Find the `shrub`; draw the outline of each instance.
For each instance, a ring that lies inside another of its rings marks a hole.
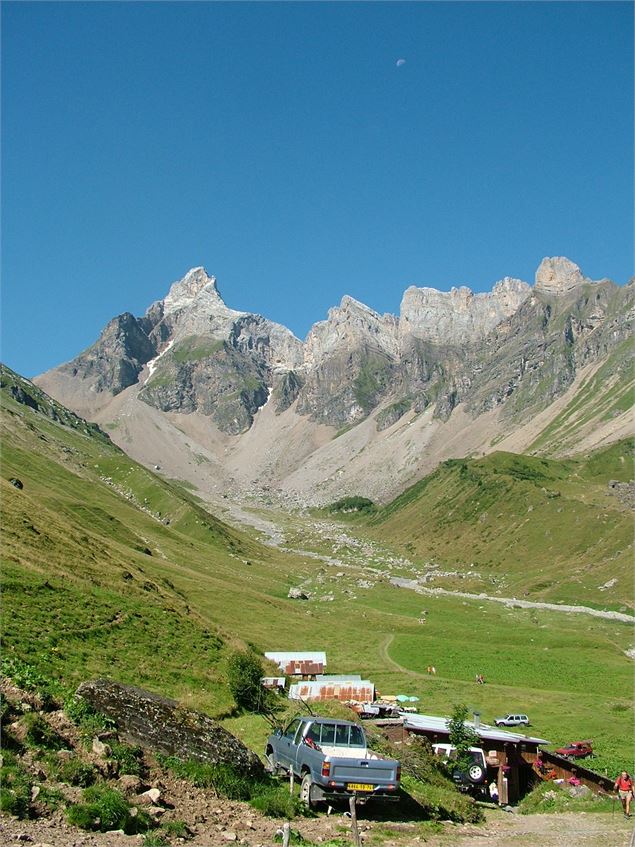
[[[282,786],[278,781],[269,777],[258,779],[245,777],[238,769],[228,764],[219,764],[215,765],[203,763],[192,760],[184,761],[174,757],[157,756],[159,763],[178,777],[186,779],[198,787],[212,789],[218,796],[233,800],[249,801],[252,806],[266,815],[291,819],[307,811],[299,799],[290,795],[286,786]]]
[[[64,702],[64,710],[69,719],[80,729],[80,735],[85,746],[90,746],[95,735],[115,729],[115,723],[112,719],[107,717],[94,709],[86,700],[74,694]]]
[[[178,820],[163,822],[160,829],[169,837],[187,839],[192,834],[184,821]]]
[[[268,692],[261,686],[261,680],[264,675],[264,670],[260,657],[254,652],[248,652],[236,651],[229,656],[227,663],[228,684],[232,695],[238,706],[252,712],[258,712],[266,710],[269,701]]]
[[[367,498],[359,496],[347,496],[331,504],[327,509],[331,512],[355,512],[367,514],[371,514],[377,511],[377,507],[373,501]]]
[[[26,741],[29,746],[39,748],[54,750],[60,749],[66,746],[66,742],[47,722],[42,716],[34,712],[25,714],[24,721],[26,728]]]
[[[290,820],[301,815],[308,813],[307,807],[295,796],[290,795],[287,785],[269,785],[257,782],[253,787],[254,791],[249,801],[251,806],[263,814],[270,817],[283,818]]]
[[[4,761],[0,773],[0,812],[11,814],[22,819],[30,816],[30,805],[32,785],[32,780],[11,754],[3,752]]]
[[[115,829],[121,829],[127,834],[134,834],[144,832],[150,827],[149,815],[139,809],[133,817],[130,805],[120,792],[103,784],[98,784],[85,789],[83,793],[85,802],[71,805],[66,811],[68,822],[83,829],[103,832]]]
[[[469,752],[471,746],[480,746],[480,740],[478,735],[471,727],[467,726],[465,722],[469,713],[467,706],[463,704],[456,704],[453,709],[451,717],[448,724],[450,744],[456,748],[457,756],[456,760],[457,766],[460,770],[467,771],[472,762]]]
[[[145,835],[143,841],[143,847],[169,847],[169,842],[164,834],[157,832],[152,832]]]
[[[85,719],[97,715],[96,711],[85,699],[77,695],[73,695],[64,702],[64,710],[67,716],[75,725],[80,726]]]
[[[70,785],[85,788],[94,784],[97,779],[98,772],[94,765],[84,762],[74,757],[58,764],[55,768],[57,778],[62,782],[68,783]]]
[[[129,774],[140,776],[143,770],[142,756],[142,752],[141,748],[131,746],[127,744],[116,741],[112,741],[110,745],[111,747],[111,754],[110,758],[118,763],[120,773]]]
[[[380,735],[370,733],[366,730],[370,745],[373,750],[389,758],[399,759],[403,774],[411,776],[420,781],[455,791],[455,786],[441,761],[435,756],[429,740],[421,736],[411,736],[397,748],[391,741]]]
[[[10,678],[16,686],[26,691],[36,693],[39,697],[44,708],[57,706],[61,690],[60,684],[44,676],[33,666],[16,656],[5,656],[0,663],[2,674]]]
[[[59,789],[49,788],[45,786],[42,786],[37,799],[51,811],[55,811],[65,804],[66,800],[65,796]]]
[[[251,797],[252,789],[252,781],[231,765],[221,764],[211,764],[190,760],[184,761],[172,756],[168,757],[158,756],[160,764],[170,770],[178,777],[188,780],[198,787],[203,788],[210,788],[220,797],[236,800],[247,800]]]

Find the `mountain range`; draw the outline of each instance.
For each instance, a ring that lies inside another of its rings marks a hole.
[[[635,279],[622,286],[607,279],[590,280],[566,257],[543,258],[533,284],[507,277],[495,283],[490,293],[474,293],[466,286],[446,292],[411,285],[403,295],[399,316],[381,314],[347,296],[310,330],[304,343],[283,326],[261,316],[228,308],[213,277],[201,267],[193,268],[139,318],[127,312],[112,319],[90,349],[34,379],[53,398],[89,420],[99,423],[130,456],[174,478],[185,480],[212,498],[228,493],[281,498],[291,503],[319,505],[351,493],[386,501],[446,459],[484,455],[497,450],[563,456],[605,445],[629,434],[633,381],[631,332],[635,303]]]

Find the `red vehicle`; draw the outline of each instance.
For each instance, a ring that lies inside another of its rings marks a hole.
[[[586,740],[584,741],[572,742],[561,748],[555,749],[555,753],[566,758],[573,759],[584,758],[592,755],[593,751],[592,740]]]

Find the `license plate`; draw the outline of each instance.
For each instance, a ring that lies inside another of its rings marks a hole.
[[[369,784],[347,783],[347,789],[353,791],[374,791],[374,785]]]

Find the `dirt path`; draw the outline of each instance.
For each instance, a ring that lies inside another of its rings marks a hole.
[[[440,588],[425,588],[417,580],[394,577],[390,580],[393,585],[415,591],[420,594],[458,597],[480,601],[486,600],[501,603],[509,607],[532,608],[566,613],[585,614],[605,619],[629,623],[635,623],[635,616],[613,611],[599,610],[584,606],[547,603],[543,602],[493,596],[482,593],[478,594],[448,590]]]
[[[395,670],[404,674],[420,678],[428,678],[428,675],[406,668],[398,663],[389,655],[388,650],[394,638],[394,634],[389,634],[380,645],[380,654],[382,659]]]
[[[480,825],[443,823],[439,832],[425,822],[382,822],[360,815],[360,827],[364,841],[377,847],[410,847],[424,843],[429,847],[562,847],[634,847],[633,822],[626,820],[620,815],[578,813],[523,816],[498,810],[488,811],[486,823]],[[205,808],[192,829],[192,837],[184,843],[193,847],[220,847],[232,842],[249,847],[274,847],[276,833],[283,821],[261,818],[250,810],[238,809],[238,805],[220,801],[220,808]],[[70,827],[60,815],[55,819],[19,820],[2,814],[0,818],[0,844],[11,845],[30,844],[34,847],[128,847],[142,843],[141,836],[126,836],[121,833],[89,833]],[[310,843],[316,844],[336,838],[343,845],[351,843],[350,822],[340,814],[293,821],[291,827]],[[229,806],[237,808],[233,814]]]
[[[498,812],[490,815],[486,825],[479,832],[476,827],[457,827],[452,837],[442,836],[428,840],[428,847],[493,847],[566,847],[633,847],[633,822],[625,820],[621,814],[613,817],[607,814],[574,813],[546,815],[521,815]]]

